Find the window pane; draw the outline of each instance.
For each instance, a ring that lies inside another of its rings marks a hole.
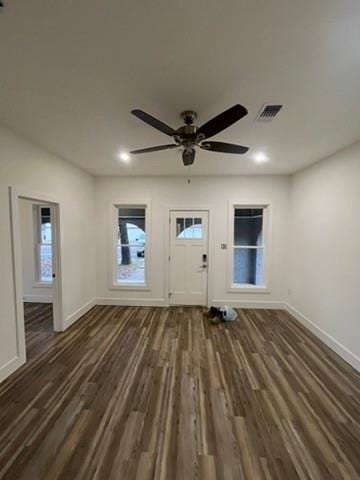
[[[255,284],[258,285],[263,285],[264,281],[263,276],[263,250],[261,247],[260,249],[256,249],[256,267]]]
[[[188,239],[192,239],[193,237],[193,227],[192,229],[193,222],[193,218],[185,218],[185,223],[184,238]]]
[[[263,285],[263,248],[257,248],[253,249],[245,248],[234,248],[233,267],[233,284],[238,284]]]
[[[198,239],[196,240],[202,239],[202,226],[200,225],[194,225],[193,230],[193,239]]]
[[[177,234],[177,238],[188,239],[201,238],[201,225],[196,225],[195,227],[194,223],[195,219],[191,218],[177,218],[176,222]],[[201,223],[201,218],[200,221]]]
[[[239,246],[255,246],[262,245],[263,216],[263,209],[260,209],[236,208],[234,212],[234,245]]]
[[[125,218],[132,217],[145,217],[145,208],[131,207],[119,207],[118,209],[118,213],[119,217],[127,217]]]
[[[44,219],[44,222],[49,222],[50,220],[50,207],[40,207],[41,209],[41,216],[42,222]]]
[[[40,209],[40,236],[41,234],[40,242],[42,243],[46,243],[51,244],[51,224],[50,207],[39,207]]]
[[[144,246],[124,246],[116,246],[116,259],[117,263],[116,267],[116,279],[118,283],[145,283],[145,263],[144,259],[145,255],[145,251]]]
[[[177,238],[182,238],[181,235],[184,229],[184,218],[177,218],[176,221],[176,234]]]
[[[39,245],[39,271],[40,281],[45,282],[52,282],[52,254],[51,245]]]
[[[51,232],[51,223],[42,223],[41,226],[41,242],[44,243],[51,244],[52,237]]]
[[[118,243],[127,245],[130,244],[136,245],[143,246],[145,245],[145,208],[133,208],[118,208]]]
[[[200,218],[194,218],[193,234],[193,238],[196,239],[202,239],[202,219]]]
[[[140,222],[137,222],[137,224],[131,223],[126,222],[121,219],[119,222],[118,237],[118,243],[124,245],[129,245],[129,244],[133,245],[144,246],[145,244],[145,232],[143,228],[140,227],[144,225]]]
[[[145,232],[145,219],[146,209],[142,207],[118,207],[118,234],[116,250],[116,279],[117,283],[145,283],[145,275],[144,264],[146,235]]]
[[[202,218],[176,218],[176,230],[177,238],[188,239],[202,239]]]

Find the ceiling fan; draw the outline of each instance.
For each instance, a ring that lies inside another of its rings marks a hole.
[[[182,126],[175,130],[142,110],[136,109],[131,111],[132,114],[146,123],[173,138],[175,143],[134,150],[129,153],[134,155],[181,147],[183,148],[182,157],[184,166],[193,165],[195,157],[195,147],[199,147],[204,150],[216,152],[235,154],[244,154],[250,149],[244,146],[216,141],[204,141],[227,128],[248,114],[247,109],[241,105],[237,104],[213,118],[200,127],[193,125],[197,117],[196,112],[190,110],[184,111],[181,115],[185,125]]]

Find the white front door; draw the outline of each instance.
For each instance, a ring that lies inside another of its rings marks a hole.
[[[170,211],[170,304],[181,305],[207,305],[208,240],[208,212],[204,211]]]

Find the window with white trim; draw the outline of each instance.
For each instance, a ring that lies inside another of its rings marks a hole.
[[[115,285],[146,286],[146,210],[146,206],[125,205],[127,206],[116,206],[115,264]]]
[[[231,259],[231,288],[258,287],[265,287],[265,229],[266,207],[260,206],[251,207],[234,205],[232,212],[232,232]]]
[[[36,276],[36,281],[42,283],[52,283],[52,233],[51,210],[50,206],[39,205],[35,205],[35,258],[36,264],[35,268]]]

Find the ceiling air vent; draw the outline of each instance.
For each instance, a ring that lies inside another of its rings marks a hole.
[[[265,122],[269,122],[273,120],[277,115],[280,111],[282,109],[283,105],[274,105],[267,104],[263,105],[256,119],[256,121]]]

